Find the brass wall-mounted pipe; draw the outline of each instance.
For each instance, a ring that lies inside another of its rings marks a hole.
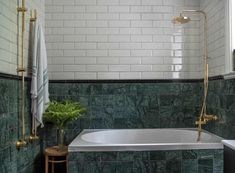
[[[40,138],[37,136],[36,125],[36,119],[33,115],[32,117],[32,127],[31,134],[29,138],[30,143],[32,143]],[[36,22],[37,18],[37,13],[36,9],[32,10],[30,12],[30,24],[32,24]]]
[[[22,21],[21,44],[21,55],[19,55],[19,58],[21,58],[21,65],[20,63],[17,69],[17,73],[20,74],[21,74],[22,79],[21,92],[22,96],[21,105],[21,128],[22,126],[21,133],[22,137],[21,140],[16,141],[16,147],[18,148],[25,147],[27,144],[26,140],[25,123],[25,119],[24,115],[25,113],[24,106],[25,108],[24,100],[25,102],[24,92],[25,78],[24,74],[26,71],[25,67],[24,66],[24,42],[25,24],[25,13],[27,12],[27,8],[25,8],[25,0],[22,0],[22,7],[18,7],[17,9],[18,13],[22,12]]]

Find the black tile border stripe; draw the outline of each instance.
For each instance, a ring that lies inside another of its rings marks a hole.
[[[203,82],[203,79],[151,79],[147,80],[145,79],[143,80],[51,80],[48,82],[53,83],[194,83]],[[21,80],[21,76],[11,74],[1,73],[0,71],[0,78],[10,79],[15,80]],[[224,77],[222,76],[214,76],[209,78],[210,81],[217,80],[224,80]],[[31,77],[25,77],[26,82],[31,80]]]
[[[17,75],[11,74],[1,73],[0,71],[0,78],[2,78],[14,80],[21,80],[22,78],[22,77]],[[31,77],[29,77],[25,76],[25,80],[28,81],[32,80],[31,79]]]
[[[133,80],[50,80],[50,83],[194,83],[203,82],[203,79],[151,79],[135,80],[131,79]],[[210,81],[215,80],[222,80],[225,78],[222,76],[214,76],[209,78]]]
[[[98,83],[96,84],[105,83],[195,83],[202,82],[202,80],[198,79],[188,79],[184,80],[180,79],[172,79],[174,80],[168,79],[159,79],[153,80],[155,79],[147,80],[148,79],[140,80],[135,80],[131,79],[133,80],[50,80],[50,83]]]

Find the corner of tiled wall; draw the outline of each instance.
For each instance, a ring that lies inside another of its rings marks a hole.
[[[210,76],[222,75],[225,74],[225,22],[225,0],[200,0],[200,8],[204,11],[205,11],[208,17],[208,49],[209,57],[208,61],[209,65],[209,70]],[[200,49],[203,50],[203,31],[201,26],[201,32]],[[200,71],[203,71],[203,66],[204,65],[200,65]],[[201,57],[201,64],[202,64],[203,57],[202,59]]]
[[[16,150],[15,142],[21,137],[20,132],[21,127],[19,117],[19,92],[20,80],[9,78],[4,78],[0,77],[0,122],[1,128],[0,132],[1,136],[0,143],[1,148],[0,151],[0,173],[16,173],[37,172],[41,172],[40,164],[37,163],[41,161],[40,160],[41,149],[40,146],[39,141],[32,144],[28,144],[27,147],[20,150]],[[17,22],[19,22],[19,29],[22,21],[19,15],[19,21],[17,21],[17,13],[18,1],[14,0],[12,1],[4,0],[0,2],[0,72],[3,73],[17,75],[16,71],[18,59],[17,54],[18,49],[17,46],[18,42],[17,41],[18,36],[17,35],[18,31]],[[32,57],[28,57],[28,47],[29,29],[30,9],[37,9],[39,19],[43,26],[45,26],[44,22],[45,8],[44,6],[45,0],[38,0],[36,1],[26,1],[26,6],[28,10],[26,16],[25,27],[26,25],[25,42],[25,55],[24,60],[27,68],[28,60]],[[25,103],[26,101],[25,110],[25,122],[27,137],[30,133],[30,99],[29,94],[30,88],[28,80],[25,83]],[[21,1],[19,0],[20,6]]]

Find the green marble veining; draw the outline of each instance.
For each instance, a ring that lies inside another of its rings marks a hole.
[[[110,152],[77,152],[69,154],[69,173],[89,173],[93,172],[98,173],[223,173],[223,150],[178,150],[176,151],[150,151]]]
[[[20,128],[21,128],[19,115],[19,111],[20,101],[19,103],[21,93],[19,93],[19,89],[20,81],[11,79],[0,78],[0,138],[0,173],[30,173],[39,172],[43,169],[35,169],[37,164],[41,164],[39,157],[41,155],[41,151],[39,141],[33,144],[29,144],[28,147],[20,150],[16,150],[15,141],[21,138],[20,133],[21,133]],[[25,109],[26,131],[28,137],[30,133],[30,126],[31,122],[30,113],[30,99],[29,95],[30,87],[29,82],[26,82],[25,87]]]

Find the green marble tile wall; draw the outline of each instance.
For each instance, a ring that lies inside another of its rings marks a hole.
[[[232,80],[221,80],[211,81],[209,84],[208,105],[208,112],[217,115],[219,118],[219,120],[215,122],[209,122],[204,128],[210,131],[211,132],[228,139],[235,139],[235,79],[230,79]]]
[[[129,152],[94,152],[90,153],[88,152],[77,152],[69,154],[69,173],[223,173],[223,150],[178,150],[176,151],[151,151]]]
[[[103,83],[99,84],[95,83],[51,83],[50,88],[51,100],[60,100],[69,99],[79,101],[88,108],[87,114],[81,119],[68,125],[66,129],[67,133],[67,144],[84,128],[176,128],[195,127],[194,123],[199,113],[203,90],[201,83]],[[221,150],[196,150],[194,151],[175,151],[153,152],[127,152],[81,153],[75,153],[70,155],[70,172],[88,173],[89,172],[98,173],[113,172],[117,173],[121,172],[142,173],[155,173],[153,172],[168,173],[174,172],[181,173],[223,173],[223,154]],[[45,146],[56,144],[56,134],[51,132],[57,130],[51,125],[47,125],[45,136]],[[221,81],[213,81],[210,86],[210,92],[215,92],[212,90],[217,90],[218,86]],[[205,126],[209,131],[214,131],[212,124],[214,125],[219,122],[212,122]],[[126,160],[122,160],[120,155],[125,155]],[[153,157],[155,154],[163,158]],[[211,112],[209,105],[208,111]]]
[[[20,139],[20,130],[19,132],[20,127],[19,114],[18,115],[19,109],[19,99],[18,94],[19,95],[18,89],[19,81],[14,79],[10,79],[0,78],[0,138],[0,173],[31,173],[36,172],[37,169],[40,173],[40,164],[39,166],[40,161],[39,157],[41,152],[39,142],[33,144],[29,144],[28,147],[17,151],[15,144],[16,140]],[[29,136],[30,123],[29,108],[30,110],[29,89],[29,82],[26,82],[25,95],[27,99],[25,100],[26,108],[25,116],[26,122],[27,136]]]
[[[66,144],[70,143],[75,136],[84,128],[174,128],[195,127],[194,122],[199,113],[202,89],[202,84],[194,82],[190,83],[175,82],[163,83],[56,83],[54,82],[50,84],[50,96],[51,100],[60,100],[69,99],[79,101],[89,109],[84,117],[70,124],[66,128]],[[39,162],[41,161],[42,151],[41,147],[51,146],[56,144],[56,128],[50,124],[46,124],[46,127],[40,131],[40,136],[44,145],[40,145],[39,142],[30,145],[26,148],[18,151],[15,147],[15,141],[20,138],[19,109],[19,97],[18,88],[19,80],[0,78],[0,147],[0,172],[21,173],[32,172],[36,170],[42,171],[43,166]],[[220,120],[216,122],[209,122],[204,128],[221,136],[227,138],[235,138],[235,115],[235,102],[234,98],[235,90],[235,80],[217,80],[210,82],[209,86],[208,109],[208,113],[214,113],[218,115]],[[26,108],[27,136],[29,135],[30,123],[29,109],[30,110],[29,82],[26,82]],[[198,161],[199,169],[201,161]]]
[[[111,128],[180,128],[195,127],[194,122],[196,119],[198,113],[199,103],[199,99],[198,95],[200,87],[197,83],[99,83],[50,83],[50,96],[51,100],[60,100],[69,99],[82,102],[83,105],[87,107],[88,111],[84,117],[77,121],[68,125],[66,129],[67,133],[67,144],[84,128],[96,128],[100,129]],[[52,145],[56,143],[56,137],[55,133],[50,133],[57,130],[50,125],[48,125],[44,132],[46,145]]]

